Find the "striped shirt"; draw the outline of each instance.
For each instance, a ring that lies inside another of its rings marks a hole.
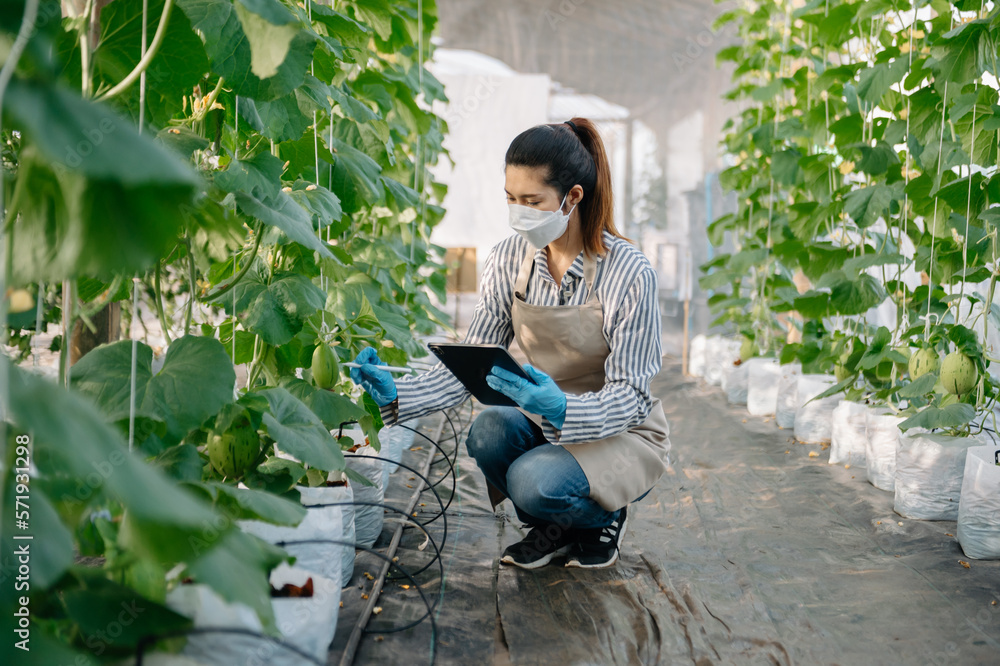
[[[616,435],[643,422],[651,409],[650,381],[661,369],[661,330],[656,273],[644,255],[628,242],[604,232],[607,253],[597,258],[594,288],[603,310],[603,334],[610,350],[605,366],[605,386],[599,391],[577,395],[567,394],[567,412],[561,432],[543,418],[542,426],[546,439],[554,444],[593,441]],[[515,279],[526,252],[534,250],[525,240],[515,234],[502,241],[491,250],[485,262],[479,297],[465,343],[509,345],[514,337],[511,315]],[[430,370],[420,375],[396,379],[398,398],[398,421],[403,421],[462,404],[469,396],[469,391],[439,362]],[[525,294],[526,303],[539,306],[584,305],[588,296],[583,277],[583,253],[577,256],[558,285],[550,274],[545,249],[535,250],[534,267]],[[381,411],[387,425],[397,421],[386,406]]]

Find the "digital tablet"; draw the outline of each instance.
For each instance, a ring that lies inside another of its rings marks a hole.
[[[449,343],[428,343],[428,347],[435,355],[473,395],[482,404],[494,406],[517,406],[514,401],[489,386],[486,381],[486,377],[494,366],[507,370],[531,382],[531,380],[504,346],[483,344]]]

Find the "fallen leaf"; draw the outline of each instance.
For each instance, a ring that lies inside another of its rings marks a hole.
[[[379,606],[377,606],[373,609],[372,613],[376,615],[381,613],[383,609]]]
[[[968,569],[972,567],[971,566],[967,561],[962,560],[958,560],[959,564],[961,564],[964,568]]]
[[[363,600],[367,600],[369,598],[368,594],[364,593],[361,596]]]
[[[897,522],[898,526],[903,526],[903,522],[898,522],[898,524]]]
[[[815,451],[810,451],[808,455],[808,457],[812,458],[819,457],[819,453]]]
[[[952,537],[954,537],[954,535],[950,533],[945,533],[945,536]]]
[[[845,464],[844,468],[847,469],[848,469],[852,466],[849,464]]]

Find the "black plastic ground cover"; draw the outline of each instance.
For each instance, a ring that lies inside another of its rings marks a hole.
[[[436,565],[416,577],[427,594],[438,594],[436,664],[1000,664],[1000,563],[965,558],[955,538],[955,522],[911,521],[892,512],[893,496],[866,483],[864,469],[827,465],[828,452],[817,446],[796,444],[769,419],[748,416],[744,407],[728,406],[722,392],[681,376],[679,363],[667,361],[652,389],[663,401],[671,427],[674,467],[642,502],[630,506],[630,524],[619,565],[607,570],[581,571],[551,565],[532,572],[497,565],[500,551],[523,534],[508,503],[491,512],[483,478],[467,454],[462,434],[456,463],[458,490],[449,509],[449,536],[442,553],[445,575],[443,586]],[[417,593],[394,580],[381,592],[382,613],[373,619],[356,655],[356,664],[426,664],[431,644],[427,623],[397,634],[378,634],[379,622],[388,628],[427,612]],[[418,529],[406,529],[398,556],[414,569],[430,558]],[[415,483],[400,470],[389,487],[402,503]],[[421,499],[418,515],[432,516],[438,509],[433,497]],[[349,623],[342,612],[329,663],[336,663],[341,629]],[[424,459],[425,449],[405,452],[404,462]],[[451,483],[438,485],[445,500]]]

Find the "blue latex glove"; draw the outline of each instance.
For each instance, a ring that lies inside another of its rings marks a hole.
[[[353,382],[363,387],[372,397],[378,406],[385,406],[393,402],[397,397],[397,390],[393,379],[389,371],[377,369],[379,365],[387,365],[378,355],[374,348],[368,347],[361,351],[354,361],[363,367],[350,369],[350,376]]]
[[[529,382],[508,371],[494,366],[486,379],[488,385],[512,399],[525,411],[545,417],[556,429],[562,429],[566,415],[567,403],[565,394],[551,377],[526,363],[524,370],[534,383]]]

